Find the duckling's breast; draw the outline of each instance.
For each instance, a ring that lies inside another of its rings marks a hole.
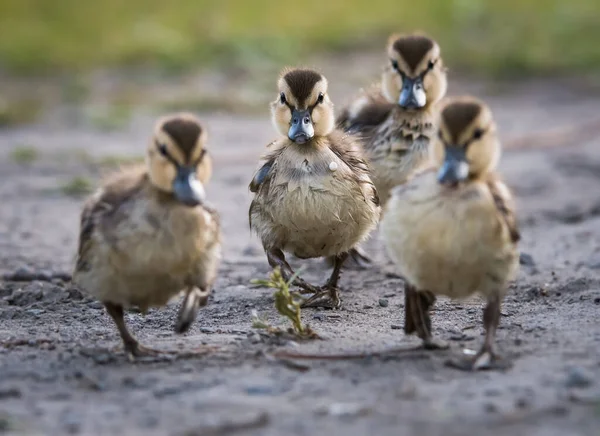
[[[407,280],[419,289],[455,298],[465,298],[478,291],[484,295],[505,292],[506,284],[515,275],[518,265],[518,256],[515,244],[511,242],[507,231],[495,208],[491,194],[482,185],[474,184],[464,189],[445,189],[437,184],[434,173],[430,172],[413,183],[397,189],[392,196],[382,223],[382,231],[388,251]]]
[[[315,150],[300,150],[289,147],[278,159],[275,173],[270,183],[268,191],[257,197],[250,212],[252,225],[261,238],[266,248],[281,248],[303,258],[327,256],[346,251],[365,238],[375,225],[379,214],[378,207],[371,201],[372,193],[366,192],[373,189],[367,176],[355,174],[336,154],[326,147]]]

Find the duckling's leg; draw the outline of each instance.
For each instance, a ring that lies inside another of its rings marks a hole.
[[[335,257],[332,273],[325,285],[314,295],[308,299],[304,301],[301,307],[322,307],[335,309],[341,307],[341,301],[339,297],[339,290],[337,286],[341,272],[342,267],[349,254],[350,253],[341,253]]]
[[[350,250],[349,254],[352,260],[359,266],[363,268],[367,268],[372,265],[372,261],[368,255],[360,247],[356,247]]]
[[[430,308],[434,303],[436,298],[433,293],[426,291],[419,291],[413,286],[407,283],[405,289],[405,323],[404,330],[406,335],[411,334],[416,332],[423,342],[424,349],[445,349],[450,346],[447,342],[433,337],[431,333],[432,327],[431,319],[429,315]]]
[[[266,251],[266,252],[269,265],[273,268],[279,267],[284,280],[289,281],[295,274],[295,272],[286,260],[283,251],[279,249],[274,249]],[[315,293],[319,292],[319,288],[311,285],[299,277],[296,277],[292,284],[301,288],[305,291],[304,293]]]
[[[483,322],[486,334],[484,342],[482,346],[475,356],[469,359],[464,359],[456,361],[453,360],[449,362],[450,366],[467,371],[489,369],[507,369],[511,367],[511,362],[502,359],[496,352],[494,344],[496,332],[499,324],[501,313],[501,307],[500,296],[496,295],[489,300],[483,312]]]
[[[351,249],[348,253],[352,263],[346,262],[344,266],[346,268],[367,269],[372,266],[372,261],[361,248],[357,247]],[[335,263],[336,256],[331,256],[325,259],[328,265],[333,267]]]
[[[159,351],[147,348],[139,344],[139,343],[129,332],[125,323],[123,307],[109,302],[104,302],[107,312],[111,316],[117,327],[123,342],[125,351],[129,359],[133,361],[135,358],[144,356],[161,354]]]
[[[175,332],[179,334],[185,333],[196,319],[199,308],[206,306],[210,292],[206,287],[202,289],[196,287],[192,287],[187,289],[185,297],[178,314],[178,320],[175,326]]]

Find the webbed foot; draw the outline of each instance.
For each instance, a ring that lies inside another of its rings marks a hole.
[[[335,287],[324,286],[318,290],[315,294],[304,301],[301,306],[303,308],[320,308],[337,309],[341,307],[341,301],[339,297],[339,290]]]

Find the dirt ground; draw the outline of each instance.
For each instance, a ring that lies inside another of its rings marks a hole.
[[[56,117],[33,126],[0,131],[0,274],[22,274],[27,281],[0,281],[0,432],[19,434],[327,435],[598,435],[600,415],[600,136],[577,131],[595,126],[600,112],[599,96],[572,82],[544,81],[493,87],[480,83],[463,82],[450,88],[450,94],[469,92],[487,98],[495,113],[506,147],[500,168],[516,195],[523,238],[521,247],[535,262],[524,266],[506,298],[498,338],[499,349],[515,363],[507,372],[464,373],[444,366],[445,360],[465,348],[476,348],[482,339],[481,302],[476,299],[462,302],[438,301],[433,316],[435,334],[452,342],[450,351],[406,350],[419,342],[403,335],[403,284],[392,272],[376,234],[366,247],[378,263],[369,271],[345,271],[342,277],[343,308],[337,311],[305,310],[302,316],[325,339],[305,342],[273,338],[251,327],[252,309],[278,326],[281,322],[272,305],[272,290],[250,287],[251,278],[265,278],[270,270],[257,240],[248,230],[247,209],[251,198],[246,188],[264,146],[275,136],[265,108],[251,117],[203,113],[202,118],[209,128],[216,169],[208,194],[223,218],[224,259],[214,293],[189,333],[178,337],[172,332],[178,302],[144,316],[131,311],[126,318],[135,335],[147,346],[182,351],[180,358],[132,364],[125,358],[116,329],[101,304],[85,296],[60,278],[71,270],[76,249],[79,212],[83,199],[65,195],[60,188],[77,176],[98,179],[98,170],[77,156],[141,155],[154,119],[141,111],[124,131],[104,132],[70,125]],[[40,157],[28,164],[14,163],[14,151],[25,144],[40,149]],[[315,281],[324,280],[329,272],[321,261],[308,261],[306,276]],[[343,82],[333,88],[334,101],[341,105],[346,94],[342,73],[332,66],[327,73]],[[283,359],[273,355],[281,352],[338,356],[330,359]],[[554,141],[563,147],[544,147]],[[204,354],[184,355],[202,349]]]

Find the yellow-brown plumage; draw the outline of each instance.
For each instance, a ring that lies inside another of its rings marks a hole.
[[[472,363],[475,367],[490,363],[494,358],[493,339],[499,318],[500,305],[509,281],[513,279],[518,269],[519,259],[517,244],[520,238],[516,223],[512,198],[507,187],[494,172],[500,153],[495,125],[489,108],[480,101],[470,98],[458,98],[449,100],[441,112],[439,135],[434,140],[434,160],[437,168],[424,171],[405,185],[395,188],[381,225],[382,234],[389,254],[406,280],[406,333],[416,332],[427,345],[434,346],[428,312],[437,294],[459,299],[478,293],[488,301],[484,321],[487,333],[485,345]]]
[[[208,182],[211,172],[211,160],[205,149],[206,134],[196,119],[186,113],[161,119],[158,123],[148,148],[146,165],[125,169],[114,175],[86,202],[82,212],[78,256],[73,278],[78,286],[104,303],[118,326],[127,351],[132,357],[148,352],[128,333],[123,320],[123,308],[136,306],[144,312],[149,308],[163,306],[182,291],[185,295],[176,328],[179,333],[187,330],[195,317],[198,307],[205,304],[216,276],[220,257],[220,241],[219,218],[216,212],[206,204],[202,185]]]
[[[273,123],[284,136],[271,145],[272,150],[250,185],[250,190],[255,193],[249,212],[250,227],[260,237],[272,267],[279,266],[285,277],[290,277],[292,272],[283,255],[283,250],[302,258],[312,258],[324,256],[334,256],[337,260],[326,291],[334,293],[341,264],[353,246],[366,238],[379,219],[379,204],[376,190],[371,181],[367,166],[354,139],[334,129],[333,106],[327,95],[327,81],[322,75],[310,70],[285,70],[279,81],[280,96],[272,105]],[[305,117],[307,134],[301,132],[298,139],[294,137],[296,130],[295,117],[299,112]],[[311,292],[318,293],[318,289],[299,279],[295,282]]]
[[[371,168],[372,176],[381,200],[382,207],[385,207],[391,191],[394,187],[406,182],[414,173],[430,165],[430,141],[435,131],[435,119],[437,112],[437,104],[445,94],[447,85],[445,68],[442,61],[439,47],[435,41],[423,35],[412,35],[392,35],[389,40],[387,50],[389,61],[383,72],[381,84],[371,87],[364,91],[344,109],[337,121],[338,125],[346,131],[354,133],[361,138],[365,156]],[[411,80],[416,80],[413,95],[419,95],[414,101],[405,99],[407,93],[403,93],[403,85],[408,85]]]

